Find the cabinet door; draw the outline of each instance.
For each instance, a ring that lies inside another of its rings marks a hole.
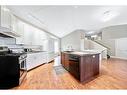
[[[24,26],[24,39],[23,40],[24,44],[28,45],[32,45],[32,39],[33,39],[31,35],[32,33],[31,34],[32,28],[30,25],[26,24]]]
[[[37,38],[36,40],[38,45],[43,45],[43,39],[45,39],[43,36],[43,32],[42,31],[38,29]]]
[[[80,70],[80,81],[83,81],[88,79],[93,76],[93,64],[91,58],[93,57],[90,55],[88,55],[84,57],[81,57]]]
[[[43,45],[44,40],[48,39],[46,37],[46,33],[45,32],[40,30],[39,33],[40,31],[39,36],[39,44],[42,45]]]
[[[27,69],[28,70],[32,69],[34,67],[35,61],[33,55],[29,54],[28,54],[26,59]]]
[[[17,37],[16,40],[16,44],[24,44],[23,40],[24,38],[23,39],[24,35],[24,23],[22,21],[18,21],[17,25],[18,24],[17,28],[18,27],[17,29],[19,30],[17,30],[20,36],[21,37]]]
[[[91,57],[92,60],[93,66],[93,74],[95,75],[99,74],[99,54],[95,54],[97,55],[92,55],[92,59]]]
[[[65,57],[64,59],[64,53],[61,53],[61,63],[63,67],[65,63],[64,61]]]
[[[2,6],[1,9],[1,26],[3,27],[7,27],[5,28],[11,29],[11,14],[9,10],[10,9],[8,9],[4,6]]]
[[[86,56],[85,63],[86,69],[85,67],[86,71],[86,76],[85,74],[86,78],[90,78],[89,77],[93,76],[93,69],[92,56],[90,55],[88,56]]]
[[[67,54],[65,54],[64,61],[64,65],[67,70],[69,70],[69,55]]]
[[[18,19],[13,15],[11,15],[11,27],[12,31],[18,33]]]
[[[40,62],[42,63],[46,63],[47,61],[47,53],[40,53]]]
[[[40,34],[38,30],[39,29],[37,29],[33,27],[31,27],[31,31],[30,31],[32,39],[31,39],[32,41],[32,45],[39,45],[40,43]]]
[[[50,62],[54,60],[55,56],[54,52],[48,52],[47,55],[47,62]]]

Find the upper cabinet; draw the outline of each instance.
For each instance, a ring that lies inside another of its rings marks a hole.
[[[28,45],[32,45],[32,39],[33,39],[32,35],[33,31],[33,27],[25,23],[24,26],[24,31],[23,40],[24,44]]]
[[[12,14],[11,15],[11,31],[17,35],[19,35],[16,37],[20,37],[22,34],[22,30],[21,32],[22,28],[25,28],[23,27],[22,27],[22,23],[21,22],[17,17]]]
[[[53,42],[54,40],[50,37],[51,35],[45,32],[44,31],[33,26],[24,22],[21,20],[16,16],[7,8],[5,7],[7,6],[0,6],[0,30],[3,30],[1,31],[0,32],[2,33],[9,36],[16,38],[16,44],[20,44],[33,45],[40,45],[47,48],[48,46],[48,49],[46,50],[53,51],[54,49],[54,42]]]
[[[17,28],[16,27],[17,31],[20,35],[20,37],[16,37],[16,44],[24,44],[24,22],[23,22],[19,20],[18,19]]]
[[[32,34],[33,40],[33,45],[43,45],[43,42],[46,38],[46,33],[43,31],[39,29],[35,28],[34,27],[33,36]]]
[[[18,33],[18,22],[19,22],[17,18],[12,14],[11,17],[11,30]]]
[[[39,33],[38,29],[37,29],[33,27],[32,30],[32,36],[31,34],[32,38],[32,45],[39,45],[39,39],[38,41],[39,37]]]
[[[5,7],[6,6],[1,6],[1,26],[6,28],[11,29],[11,15],[10,10]]]
[[[13,37],[19,37],[20,35],[17,30],[17,23],[18,19],[12,14],[8,8],[5,7],[7,6],[0,6],[0,20],[1,18],[0,23],[0,29],[1,31],[0,32],[4,34],[5,35]]]

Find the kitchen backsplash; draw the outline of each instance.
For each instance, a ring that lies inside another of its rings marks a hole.
[[[15,49],[22,49],[20,48],[24,49],[22,48],[27,48],[39,51],[42,51],[43,50],[43,46],[37,45],[28,45],[20,44],[16,44],[16,39],[14,38],[10,38],[0,37],[0,46],[7,46],[8,48]]]
[[[0,45],[6,45],[15,44],[16,43],[16,39],[14,38],[10,38],[0,37]]]
[[[38,51],[42,51],[43,50],[43,46],[35,45],[36,46],[32,45],[25,45],[21,44],[23,45],[17,44],[13,45],[4,45],[2,46],[6,46],[11,49],[22,49],[26,48]]]

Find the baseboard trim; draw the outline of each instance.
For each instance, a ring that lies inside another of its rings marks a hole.
[[[109,57],[118,59],[127,60],[127,58],[124,58],[115,56],[111,56]]]

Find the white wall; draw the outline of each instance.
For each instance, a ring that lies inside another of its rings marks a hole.
[[[61,50],[64,51],[68,49],[68,46],[73,46],[71,47],[75,50],[80,50],[80,38],[81,32],[75,31],[77,32],[73,32],[66,36],[62,38],[61,39]]]
[[[119,38],[121,39],[117,39],[116,42],[116,51],[115,49],[116,53],[116,57],[120,58],[127,59],[127,38]]]
[[[115,25],[117,26],[113,26],[107,27],[103,29],[102,30],[102,38],[103,40],[108,39],[115,39],[127,37],[127,25]]]
[[[117,26],[113,26],[107,27],[102,29],[102,42],[105,43],[105,44],[110,46],[111,50],[111,56],[112,56],[124,59],[127,57],[127,50],[126,52],[127,47],[125,43],[127,43],[127,25],[115,25]]]

